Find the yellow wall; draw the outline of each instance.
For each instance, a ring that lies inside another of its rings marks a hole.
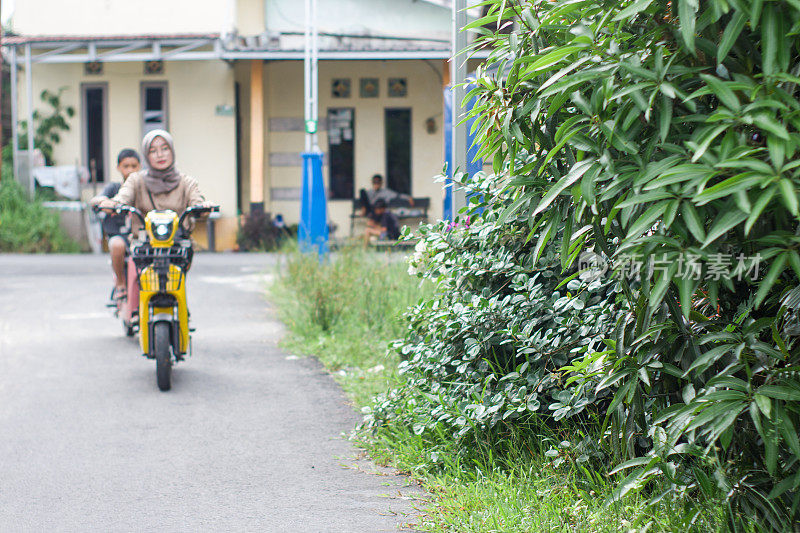
[[[355,107],[355,193],[369,186],[371,176],[376,173],[385,174],[384,123],[384,108],[411,108],[412,134],[412,196],[431,198],[430,218],[434,219],[442,216],[442,188],[431,179],[441,171],[443,165],[442,94],[441,76],[443,61],[397,60],[393,61],[321,61],[319,65],[320,118],[326,117],[328,107]],[[269,117],[303,117],[303,67],[300,61],[275,61],[266,66],[266,109]],[[300,132],[269,132],[267,152],[301,152],[304,147],[304,134]],[[267,161],[266,171],[273,187],[301,187],[302,167],[271,167]],[[338,236],[348,236],[350,222],[351,200],[330,200],[329,205],[330,218],[339,226]],[[300,202],[273,200],[271,207],[272,213],[282,213],[287,223],[298,222]],[[359,93],[359,81],[361,77],[377,77],[380,81],[380,96],[376,98],[360,98]],[[391,98],[387,96],[387,81],[389,77],[405,77],[408,81],[408,95],[404,98]],[[332,78],[351,78],[351,97],[344,99],[331,97]],[[431,116],[436,121],[437,131],[433,134],[427,133],[424,122]],[[327,133],[321,128],[319,138],[320,147],[325,153],[328,148]],[[328,166],[323,170],[328,180]]]
[[[168,89],[168,112],[169,128],[175,139],[176,160],[179,170],[197,178],[205,197],[221,205],[221,216],[236,221],[236,187],[235,116],[218,116],[215,111],[217,105],[234,105],[233,68],[221,61],[186,61],[182,62],[166,62],[164,76],[144,76],[142,63],[106,63],[101,76],[84,76],[82,65],[68,64],[51,64],[33,65],[33,88],[35,108],[41,106],[37,96],[43,89],[55,90],[64,86],[63,103],[75,107],[76,116],[70,120],[71,130],[62,136],[61,142],[56,146],[54,156],[57,164],[87,163],[83,160],[81,83],[107,82],[108,158],[105,176],[111,176],[115,181],[120,179],[116,169],[116,156],[120,149],[129,147],[139,150],[142,136],[140,93],[142,81],[166,81]],[[24,119],[26,111],[24,77],[21,72],[20,81],[20,119]],[[233,247],[232,235],[217,235],[218,249]],[[219,227],[228,227],[225,221],[219,223]]]
[[[264,31],[265,27],[264,9],[266,0],[236,0],[236,25],[239,34],[244,36],[260,34]]]

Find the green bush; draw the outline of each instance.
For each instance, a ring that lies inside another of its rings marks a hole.
[[[437,293],[408,312],[409,334],[395,346],[403,361],[399,371],[407,377],[400,388],[379,399],[368,421],[379,425],[399,416],[419,434],[447,429],[454,439],[472,443],[508,426],[541,426],[537,416],[544,413],[556,420],[581,415],[586,407],[599,400],[593,389],[584,384],[564,383],[560,369],[585,354],[602,350],[621,315],[626,311],[616,303],[620,284],[609,278],[579,277],[577,271],[567,279],[562,278],[556,249],[550,245],[536,266],[531,259],[536,243],[525,239],[527,228],[517,224],[501,227],[494,224],[497,214],[489,214],[477,224],[452,228],[444,224],[420,228],[422,241],[411,260],[411,271],[437,284]],[[413,409],[396,410],[394,405],[403,398],[414,397]]]
[[[491,49],[490,57],[478,70],[473,89],[481,158],[492,160],[494,176],[465,183],[483,193],[484,220],[465,231],[487,241],[461,244],[460,237],[443,236],[444,227],[427,231],[431,275],[440,280],[441,293],[411,314],[412,330],[398,349],[407,356],[406,375],[423,392],[414,399],[413,423],[420,432],[440,424],[500,431],[495,414],[512,412],[502,424],[522,424],[536,412],[568,434],[587,421],[562,410],[599,414],[588,448],[603,451],[605,472],[624,472],[615,496],[642,489],[654,499],[677,498],[684,502],[722,494],[730,527],[738,529],[753,521],[761,527],[785,531],[800,520],[800,348],[798,344],[800,249],[800,165],[796,159],[800,145],[800,40],[800,6],[796,2],[749,0],[488,0],[489,15],[470,25],[482,35],[474,46]],[[589,253],[610,266],[615,282],[596,294],[573,283],[574,290],[599,299],[595,316],[573,315],[563,299],[582,253]],[[377,421],[387,423],[410,405],[398,393],[376,404]],[[468,268],[487,257],[499,267],[482,279]],[[585,350],[561,351],[571,337],[554,326],[572,321],[567,329]],[[530,343],[528,331],[511,327],[518,315],[545,344]],[[525,383],[520,376],[537,372],[553,381]],[[526,310],[526,301],[542,299],[546,305]],[[514,21],[514,32],[487,30],[489,23],[501,30]]]
[[[58,214],[43,207],[39,201],[29,201],[22,187],[12,179],[8,178],[11,174],[9,167],[5,167],[3,174],[4,178],[0,184],[0,252],[43,253],[73,253],[79,251],[79,246],[75,242],[68,238],[60,227]]]

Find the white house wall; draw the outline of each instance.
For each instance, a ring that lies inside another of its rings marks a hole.
[[[442,39],[450,39],[450,10],[431,4],[414,0],[318,0],[318,24],[320,32],[370,34]],[[303,31],[304,25],[304,2],[300,0],[265,0],[267,30],[280,32]]]
[[[15,32],[26,35],[112,35],[198,33],[216,33],[229,30],[234,25],[235,0],[217,0],[200,2],[191,0],[16,0],[13,18],[13,27]]]

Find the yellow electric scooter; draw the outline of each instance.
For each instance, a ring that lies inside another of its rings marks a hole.
[[[218,206],[209,207],[191,206],[179,217],[174,211],[150,211],[145,218],[137,208],[122,205],[116,208],[116,212],[128,212],[139,219],[144,228],[143,239],[132,241],[128,261],[128,305],[136,315],[130,321],[138,326],[140,345],[144,356],[156,360],[157,385],[164,392],[171,388],[171,376],[173,364],[184,359],[187,354],[191,355],[191,343],[186,291],[186,274],[191,264],[193,253],[189,232],[182,226],[186,218],[218,211]],[[135,271],[137,275],[129,275]]]

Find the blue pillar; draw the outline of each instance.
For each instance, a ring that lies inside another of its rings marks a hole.
[[[444,117],[443,121],[444,133],[444,147],[447,178],[445,181],[445,191],[443,211],[443,219],[451,221],[455,218],[453,210],[453,168],[452,153],[453,131],[452,127],[453,107],[453,96],[449,85],[444,90]]]
[[[302,156],[303,160],[303,175],[301,217],[298,233],[298,237],[300,248],[304,253],[315,249],[321,256],[328,252],[327,200],[323,181],[322,168],[322,154],[318,152],[304,152]]]
[[[444,220],[453,221],[457,215],[453,208],[453,170],[452,153],[453,133],[452,129],[454,104],[453,99],[453,93],[448,85],[444,90],[444,114],[443,123],[445,127],[444,133],[445,159],[447,170],[447,175],[444,202],[443,216]],[[466,169],[457,169],[472,176],[483,169],[483,160],[476,158],[479,151],[480,146],[475,144],[476,132],[471,131],[477,118],[473,117],[468,119],[466,123],[467,133],[467,160]],[[467,104],[467,109],[471,109],[476,104],[474,96]],[[466,89],[467,93],[476,87],[473,85],[468,85]],[[467,200],[477,193],[467,192]]]

